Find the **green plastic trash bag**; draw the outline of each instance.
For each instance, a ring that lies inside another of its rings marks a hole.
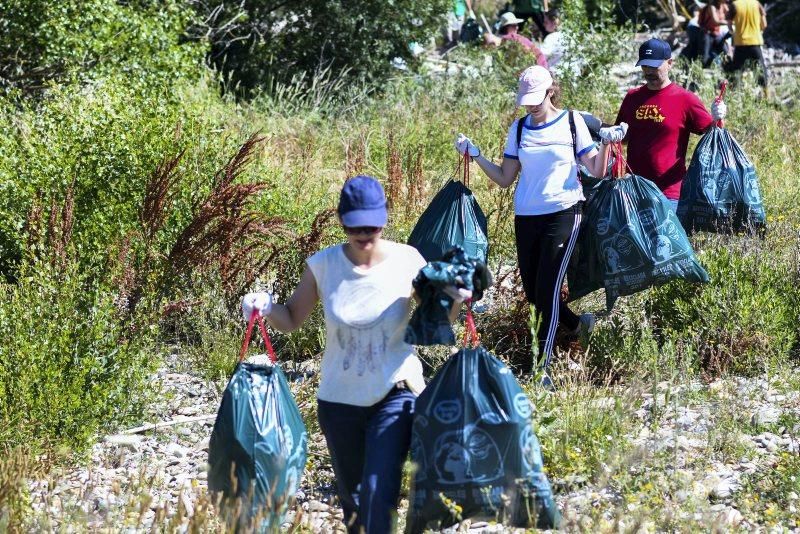
[[[544,474],[540,444],[531,425],[532,405],[507,366],[482,347],[462,349],[445,363],[416,401],[411,443],[411,458],[416,467],[407,518],[407,534],[417,534],[429,529],[437,530],[456,524],[460,519],[479,518],[520,527],[555,528],[561,519],[547,478]]]
[[[448,316],[454,300],[442,290],[448,285],[470,290],[472,294],[471,301],[475,302],[483,298],[483,293],[491,283],[491,276],[484,263],[467,255],[461,247],[456,247],[445,254],[442,261],[430,262],[422,268],[412,283],[420,302],[413,312],[406,329],[404,340],[411,345],[431,345],[442,344],[451,345],[455,343],[455,336]]]
[[[678,279],[694,282],[708,282],[708,275],[696,258],[687,236],[676,215],[670,208],[662,192],[651,181],[636,175],[628,174],[615,179],[599,181],[593,199],[584,208],[583,220],[576,248],[568,267],[569,300],[574,300],[601,288],[605,288],[607,309],[611,310],[618,297],[631,294]],[[615,176],[624,174],[625,161],[620,152],[615,154],[619,161]]]
[[[757,232],[766,226],[766,216],[754,165],[730,133],[722,127],[714,126],[701,139],[695,149],[686,177],[683,182],[677,212],[680,221],[688,233],[697,230],[723,233],[738,232]]]
[[[450,250],[456,246],[462,247],[467,255],[486,263],[488,248],[487,220],[468,186],[468,171],[465,171],[465,182],[451,180],[436,194],[428,207],[420,217],[408,240],[408,244],[414,246],[427,261],[439,261]],[[469,163],[464,163],[465,168],[469,169]]]
[[[307,434],[300,412],[292,396],[284,373],[276,363],[259,365],[240,361],[225,390],[210,439],[208,487],[211,492],[221,492],[226,501],[241,499],[241,511],[237,521],[239,526],[253,526],[258,530],[277,530],[286,512],[293,503],[306,462]],[[261,318],[258,319],[271,360],[276,361]],[[241,355],[245,354],[254,323],[251,319]],[[230,503],[230,510],[235,510],[235,503]]]

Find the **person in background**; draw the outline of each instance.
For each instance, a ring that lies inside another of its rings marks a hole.
[[[277,304],[267,292],[249,293],[242,298],[242,312],[246,321],[256,311],[275,329],[288,333],[299,328],[320,300],[324,311],[326,333],[318,396],[318,419],[329,450],[347,531],[352,534],[384,534],[393,531],[402,477],[402,468],[409,450],[415,399],[424,386],[421,363],[413,347],[403,341],[413,296],[412,281],[426,262],[415,248],[383,239],[382,234],[388,219],[385,194],[379,182],[369,176],[356,176],[345,183],[341,192],[337,211],[347,242],[324,249],[308,258],[298,286],[285,304]],[[451,319],[455,318],[460,303],[471,295],[468,291],[449,287],[444,291],[455,300]]]
[[[686,155],[690,133],[703,134],[715,121],[725,118],[726,110],[724,102],[711,104],[711,115],[696,95],[671,81],[669,75],[673,62],[670,45],[660,39],[650,39],[640,46],[637,66],[641,67],[645,80],[645,84],[628,92],[622,101],[614,126],[600,129],[600,137],[604,143],[617,142],[627,138],[627,160],[632,172],[654,182],[666,196],[672,209],[676,211],[682,182],[686,174]]]
[[[501,15],[499,23],[500,25],[499,32],[500,41],[512,41],[518,43],[527,50],[535,55],[537,64],[544,67],[548,66],[547,59],[538,47],[529,39],[518,33],[519,26],[523,21],[515,16],[513,12],[506,12]]]
[[[757,0],[735,0],[730,6],[728,16],[733,24],[733,31],[734,51],[732,61],[727,65],[725,70],[732,73],[740,71],[749,63],[759,65],[763,73],[758,79],[768,96],[768,86],[769,72],[762,52],[763,38],[763,32],[767,27],[766,11],[761,3]]]
[[[694,61],[703,55],[704,39],[705,33],[700,26],[699,21],[700,12],[706,5],[695,1],[692,10],[692,17],[687,23],[686,31],[688,42],[686,46],[681,51],[680,55],[690,61]]]
[[[727,0],[711,0],[707,5],[700,10],[698,17],[698,24],[703,31],[703,67],[708,68],[724,49],[725,40],[728,36],[727,27],[727,18],[729,9]]]
[[[564,34],[560,30],[560,11],[556,8],[547,11],[544,15],[544,27],[546,31],[546,35],[544,38],[540,47],[541,52],[546,56],[547,63],[551,70],[556,69],[561,62],[565,52]]]
[[[532,19],[541,35],[542,38],[546,37],[547,31],[544,25],[544,13],[549,9],[548,4],[548,0],[514,0],[512,10],[516,17],[522,19],[522,24],[529,19]]]
[[[445,48],[449,48],[453,46],[458,42],[463,24],[467,18],[475,19],[475,15],[473,8],[472,0],[453,0],[453,9],[448,12],[445,30]]]
[[[568,263],[578,235],[582,216],[583,192],[578,176],[578,164],[582,163],[595,176],[604,176],[608,145],[597,148],[581,115],[560,108],[560,88],[546,68],[536,65],[526,69],[520,76],[516,104],[525,108],[528,115],[513,122],[508,131],[502,163],[498,165],[482,155],[480,149],[461,133],[456,140],[456,148],[462,155],[467,153],[490,179],[504,189],[518,181],[514,196],[514,224],[518,261],[524,292],[529,302],[534,305],[540,320],[537,331],[539,364],[544,372],[541,385],[548,388],[554,387],[547,372],[553,354],[556,330],[559,323],[572,333],[579,336],[585,347],[595,323],[593,314],[575,315],[560,298],[560,291]],[[531,371],[533,362],[521,362],[525,372]],[[570,123],[574,124],[574,142]],[[518,130],[521,134],[519,145],[517,141]]]

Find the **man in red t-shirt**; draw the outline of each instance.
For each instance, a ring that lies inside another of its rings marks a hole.
[[[711,115],[697,96],[670,81],[669,72],[673,65],[670,45],[658,39],[649,39],[640,48],[637,66],[641,66],[646,83],[642,86],[629,91],[623,100],[615,122],[618,126],[601,129],[600,136],[604,143],[627,139],[627,161],[633,172],[654,182],[663,192],[676,210],[682,182],[686,173],[686,154],[690,133],[702,134],[716,121],[725,117],[725,103],[713,103]]]

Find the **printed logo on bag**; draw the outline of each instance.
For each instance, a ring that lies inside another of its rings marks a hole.
[[[603,252],[603,257],[606,269],[605,271],[607,275],[611,275],[630,270],[638,269],[644,265],[644,261],[637,245],[628,236],[617,234],[602,242],[600,247]]]
[[[657,260],[665,261],[671,258],[672,252],[671,242],[669,238],[663,235],[659,235],[650,243],[653,247],[653,252]]]
[[[444,424],[449,424],[455,422],[462,415],[462,408],[460,400],[444,400],[446,401],[441,401],[434,407],[433,414],[438,421]]]
[[[749,169],[744,180],[745,184],[745,193],[747,202],[754,205],[761,204],[762,200],[761,201],[760,191],[755,173]]]
[[[736,197],[736,193],[733,179],[728,170],[721,170],[717,177],[716,186],[716,201],[727,200]]]
[[[282,436],[284,443],[285,450],[292,451],[294,447],[294,438],[291,427],[287,423],[281,427]]]
[[[662,113],[658,105],[648,104],[638,107],[635,113],[635,118],[638,120],[652,121],[658,123],[664,123],[665,117]]]
[[[479,483],[486,483],[495,480],[503,475],[503,464],[499,448],[494,440],[487,432],[472,425],[467,425],[464,429],[445,433],[438,438],[434,446],[434,463],[439,483],[448,484]]]
[[[715,151],[710,148],[712,147],[704,147],[704,149],[699,152],[698,157],[700,163],[702,167],[706,168],[711,167],[715,159]]]
[[[532,406],[528,398],[524,393],[521,392],[514,396],[514,407],[519,416],[525,419],[530,417],[532,413]]]
[[[638,217],[641,225],[645,232],[652,235],[656,233],[657,229],[657,220],[655,210],[649,207],[643,209],[638,212]]]
[[[600,217],[597,222],[597,231],[599,235],[604,235],[608,233],[610,226],[610,221],[609,217]]]
[[[519,446],[522,453],[523,464],[528,474],[535,472],[541,472],[543,468],[540,445],[531,425],[527,425],[520,435]]]

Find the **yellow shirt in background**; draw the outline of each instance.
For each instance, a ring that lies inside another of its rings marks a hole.
[[[734,46],[750,46],[763,45],[763,35],[761,29],[761,14],[758,0],[737,0],[733,2],[736,10],[736,13],[733,19],[734,29]]]

